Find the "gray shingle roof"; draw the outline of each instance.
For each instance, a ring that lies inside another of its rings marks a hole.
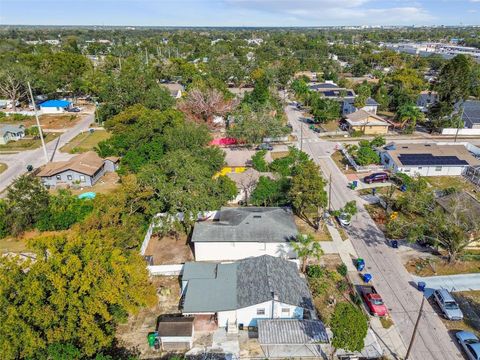
[[[14,133],[24,132],[25,130],[24,126],[22,125],[0,125],[0,135],[2,136],[6,134],[7,132]]]
[[[276,319],[269,319],[267,320],[258,320],[258,337],[260,345],[300,345],[316,343],[328,343],[328,336],[324,324],[319,320]]]
[[[287,304],[301,307],[307,309],[313,309],[310,291],[305,280],[299,276],[297,265],[293,262],[276,257],[264,255],[263,256],[245,259],[238,262],[237,279],[237,288],[238,292],[237,299],[239,308],[247,307],[253,305],[271,300],[274,296],[280,302]]]
[[[183,308],[184,313],[212,312],[239,309],[275,299],[280,302],[291,305],[313,310],[311,295],[306,282],[299,274],[296,264],[280,258],[265,255],[258,257],[250,258],[227,264],[216,264],[216,278],[211,278],[210,272],[202,270],[206,274],[206,278],[190,278],[187,285]]]
[[[192,236],[192,242],[287,242],[295,238],[298,233],[291,210],[287,208],[269,207],[247,207],[243,208],[222,208],[220,211],[220,217],[219,221],[212,221],[196,222]]]
[[[463,113],[463,117],[462,117],[465,122],[467,127],[472,127],[472,125],[480,123],[480,100],[468,100],[464,102],[463,106],[464,108]]]

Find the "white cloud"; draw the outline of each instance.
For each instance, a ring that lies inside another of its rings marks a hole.
[[[278,16],[279,23],[284,20],[284,16],[293,16],[300,25],[308,22],[308,25],[327,25],[337,23],[348,25],[354,24],[363,25],[374,25],[430,24],[434,18],[429,12],[417,4],[413,5],[399,5],[398,1],[389,7],[384,0],[382,8],[377,6],[378,2],[374,2],[371,0],[299,0],[295,1],[289,0],[224,0],[225,3],[230,5],[264,13],[268,13],[271,16]],[[405,4],[406,0],[401,3]]]

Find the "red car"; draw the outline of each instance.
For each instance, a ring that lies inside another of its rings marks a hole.
[[[361,289],[361,294],[368,307],[371,314],[382,317],[387,315],[387,308],[383,301],[382,297],[377,293],[376,289],[372,286],[361,286],[360,291]]]

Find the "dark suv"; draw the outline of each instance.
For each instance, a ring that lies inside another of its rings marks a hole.
[[[372,184],[370,183],[379,182],[386,182],[389,178],[388,174],[386,173],[380,172],[382,173],[374,173],[368,176],[367,176],[363,179],[365,183]]]

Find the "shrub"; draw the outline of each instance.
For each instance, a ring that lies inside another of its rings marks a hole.
[[[356,130],[352,132],[351,135],[353,137],[359,137],[363,136],[364,133],[362,132],[364,131]]]
[[[344,277],[347,275],[348,271],[347,266],[343,263],[341,264],[337,267],[337,272]]]
[[[361,166],[364,166],[372,164],[378,164],[380,161],[380,157],[378,153],[370,147],[362,146],[361,146],[357,152],[355,159],[356,163]]]
[[[324,267],[319,265],[311,265],[307,267],[307,276],[311,278],[321,278],[325,275],[325,271],[326,272]]]
[[[331,321],[331,328],[333,335],[332,346],[337,349],[343,349],[349,351],[361,351],[364,347],[364,340],[367,334],[368,328],[368,324],[367,319],[363,312],[357,307],[350,303],[338,303],[335,308]]]
[[[341,292],[343,293],[348,290],[349,286],[348,281],[344,280],[342,280],[337,283],[337,289]]]
[[[373,147],[378,147],[382,146],[386,144],[386,141],[384,137],[382,136],[377,136],[370,142],[370,146]]]
[[[260,172],[267,172],[268,170],[268,165],[266,161],[265,160],[265,156],[267,152],[266,150],[260,150],[255,153],[252,157],[252,165],[254,169]]]

